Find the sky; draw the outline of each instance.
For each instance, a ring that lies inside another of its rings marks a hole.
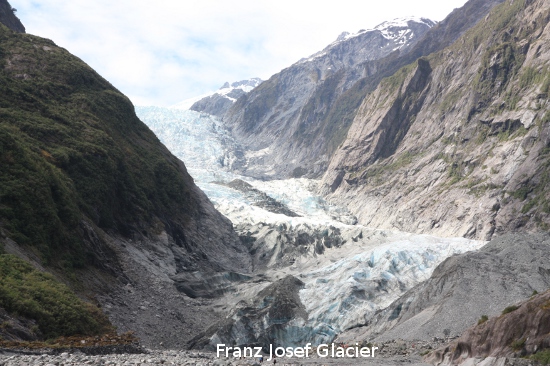
[[[384,21],[407,16],[425,17],[440,22],[455,8],[461,7],[467,0],[340,0],[336,1],[292,0],[160,0],[153,1],[137,0],[9,0],[29,33],[50,39],[83,60],[125,94],[137,105],[168,106],[216,90],[225,83],[257,77],[265,79],[303,58],[323,49],[345,31],[352,32],[373,28]]]

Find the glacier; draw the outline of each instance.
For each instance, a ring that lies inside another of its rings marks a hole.
[[[299,279],[305,284],[299,292],[300,300],[308,314],[307,319],[295,318],[286,322],[275,336],[275,343],[287,346],[298,346],[309,342],[316,344],[331,342],[337,335],[345,330],[366,324],[377,311],[385,308],[418,283],[428,279],[437,265],[452,255],[478,249],[486,242],[459,238],[445,238],[369,228],[356,224],[355,218],[345,208],[334,206],[317,194],[317,181],[304,178],[263,181],[241,176],[231,171],[233,164],[246,164],[247,155],[217,117],[180,108],[136,107],[136,112],[173,154],[183,160],[198,186],[205,192],[216,208],[230,219],[239,235],[253,239],[251,251],[255,253],[256,268],[264,280],[236,285],[230,296],[220,299],[220,308],[226,309],[230,306],[236,309],[231,315],[235,321],[234,338],[227,341],[245,345],[258,341],[264,319],[254,326],[255,333],[243,333],[242,326],[237,326],[239,309],[251,306],[255,295],[275,281],[290,275]],[[237,180],[245,182],[256,190],[264,193],[297,214],[293,217],[273,212],[258,205],[257,196],[232,188],[228,184]],[[212,344],[224,338],[217,333],[211,336]]]

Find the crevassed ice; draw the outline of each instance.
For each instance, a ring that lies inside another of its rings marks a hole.
[[[290,223],[313,219],[318,223],[327,223],[332,220],[330,214],[339,208],[329,204],[321,197],[312,193],[317,183],[311,180],[302,178],[264,182],[235,174],[225,169],[226,161],[231,158],[238,145],[217,118],[207,114],[193,111],[159,107],[136,107],[136,112],[139,118],[148,125],[161,141],[172,153],[183,161],[196,183],[209,197],[220,211],[237,224],[241,222],[289,221]],[[270,196],[306,218],[290,218],[283,215],[271,213],[252,205],[242,193],[214,182],[229,182],[235,179],[242,179]]]
[[[227,170],[224,162],[239,147],[218,119],[207,114],[170,108],[148,107],[136,107],[136,113],[153,131],[172,153],[183,160],[198,186],[207,194],[218,210],[236,224],[285,223],[290,229],[303,225],[319,230],[330,227],[336,227],[348,236],[357,238],[339,248],[328,248],[322,256],[298,258],[295,264],[284,270],[284,274],[294,274],[306,284],[299,297],[309,313],[308,321],[299,320],[289,323],[281,344],[299,346],[308,342],[323,343],[332,341],[337,334],[352,327],[362,324],[378,310],[383,309],[416,284],[429,278],[436,266],[451,255],[477,249],[486,243],[462,238],[442,238],[389,231],[368,229],[358,225],[353,226],[334,221],[332,214],[341,208],[330,205],[321,197],[313,193],[316,189],[316,181],[302,178],[296,179],[275,180],[264,182],[240,176]],[[227,182],[238,178],[246,181],[304,217],[291,217],[272,213],[253,205],[246,196],[240,192],[214,182]],[[358,232],[362,233],[361,239],[357,239]]]
[[[300,291],[300,297],[309,314],[308,320],[305,324],[305,333],[300,341],[308,341],[318,344],[332,341],[336,335],[347,329],[365,324],[370,317],[377,311],[385,308],[418,283],[428,279],[437,265],[450,256],[479,248],[486,243],[462,238],[438,238],[426,235],[416,235],[400,233],[389,233],[386,242],[370,248],[365,247],[363,252],[346,256],[335,262],[304,274],[300,277],[306,284],[305,289]],[[339,250],[346,251],[345,246]]]

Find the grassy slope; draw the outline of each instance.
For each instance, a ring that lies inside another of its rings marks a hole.
[[[115,236],[132,237],[162,230],[165,225],[182,227],[198,216],[199,203],[193,192],[193,184],[182,163],[170,154],[151,131],[136,117],[133,106],[128,99],[83,62],[49,40],[30,35],[16,33],[0,24],[0,254],[4,243],[10,239],[57,273],[63,273],[74,280],[76,271],[91,265],[102,266],[97,253],[110,253],[100,237],[90,245],[86,228],[95,227]],[[27,264],[12,256],[2,255],[0,262],[2,277],[0,292],[0,306],[12,314],[34,319],[45,337],[76,334],[91,334],[103,331],[102,318],[98,310],[78,300],[73,293],[50,276],[33,271]]]
[[[31,265],[12,255],[0,255],[0,306],[10,313],[22,317],[35,320],[37,329],[31,329],[47,339],[61,336],[72,335],[94,335],[113,330],[107,319],[98,308],[79,299],[67,286],[60,283],[52,275],[35,270]],[[0,324],[0,335],[5,329],[9,334],[10,321]]]
[[[83,266],[89,259],[82,246],[78,229],[80,221],[85,217],[104,230],[131,236],[133,232],[147,230],[156,222],[166,217],[177,217],[184,220],[197,209],[197,203],[192,199],[189,187],[191,180],[183,171],[179,161],[170,155],[153,134],[136,116],[131,102],[84,63],[50,41],[33,36],[16,34],[1,26],[0,33],[0,158],[2,165],[0,173],[0,215],[4,232],[16,242],[36,247],[45,261],[50,262],[55,257],[70,266]]]

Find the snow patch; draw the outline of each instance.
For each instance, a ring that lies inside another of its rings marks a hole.
[[[397,45],[394,50],[400,49],[410,41],[414,37],[414,33],[410,27],[409,22],[424,24],[429,27],[433,27],[436,23],[430,19],[412,16],[410,17],[397,18],[393,20],[384,22],[371,29],[362,29],[356,33],[344,32],[338,36],[337,40],[332,43],[322,51],[314,54],[310,57],[299,60],[298,63],[310,62],[326,55],[328,50],[339,44],[360,36],[366,33],[380,32],[384,38],[385,38],[396,43]]]
[[[230,101],[235,103],[236,99],[228,95],[237,90],[240,90],[245,93],[248,93],[260,84],[262,80],[258,78],[252,78],[252,79],[235,82],[231,84],[225,83],[221,88],[216,91],[210,92],[194,98],[187,99],[174,105],[170,107],[174,109],[189,110],[193,104],[205,98],[214,96],[215,95],[219,95],[230,100]]]

